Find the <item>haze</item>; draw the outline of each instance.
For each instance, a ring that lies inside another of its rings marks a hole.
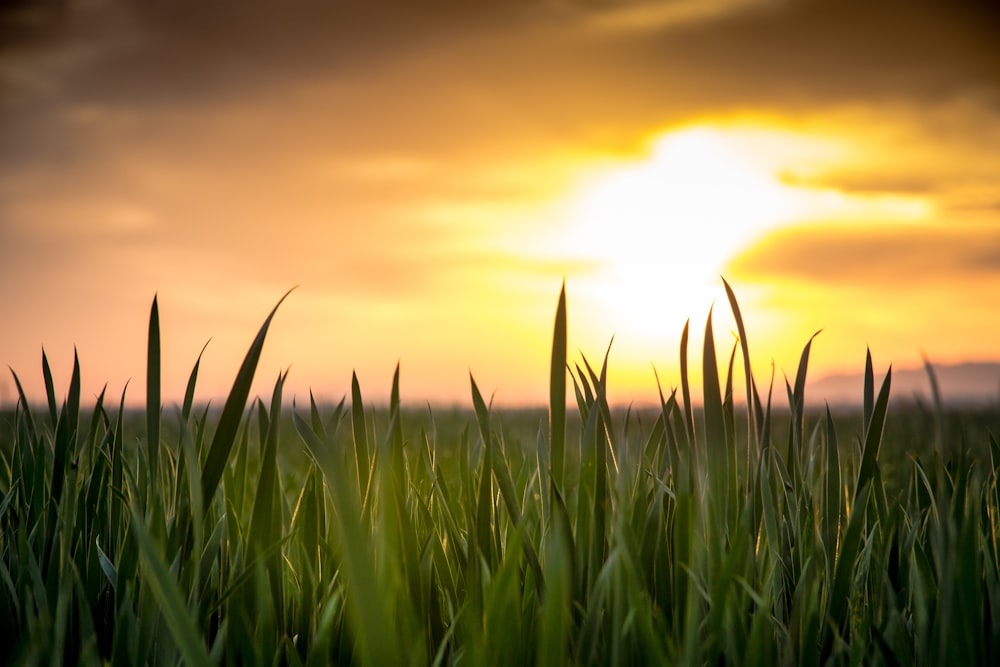
[[[0,39],[0,360],[15,369],[34,401],[44,396],[39,362],[44,345],[62,392],[78,347],[86,394],[119,395],[130,378],[129,403],[141,403],[149,305],[158,294],[162,332],[165,400],[180,400],[189,370],[206,341],[198,398],[217,401],[228,390],[243,354],[268,311],[288,288],[298,285],[275,318],[258,373],[261,393],[290,365],[286,395],[340,400],[356,369],[366,396],[385,397],[399,361],[404,401],[468,403],[468,373],[503,406],[545,401],[552,317],[564,277],[569,300],[570,348],[598,361],[613,336],[609,369],[614,401],[655,399],[654,365],[667,386],[678,383],[678,343],[685,320],[692,318],[692,357],[712,303],[720,353],[727,356],[735,339],[719,275],[725,275],[739,295],[757,373],[794,372],[802,347],[814,332],[812,375],[860,371],[870,345],[878,368],[919,365],[922,353],[938,363],[1000,360],[1000,58],[998,14],[989,3],[795,2],[745,0],[650,2],[134,2],[95,0],[53,9],[29,1],[3,10]],[[0,378],[0,403],[14,400],[13,382]]]

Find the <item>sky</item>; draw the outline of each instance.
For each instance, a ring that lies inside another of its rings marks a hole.
[[[794,374],[801,349],[816,331],[810,366],[812,376],[860,371],[869,346],[878,369],[1000,359],[1000,45],[1000,13],[988,3],[802,0],[412,2],[72,0],[59,4],[20,0],[0,12],[0,361],[14,369],[33,401],[44,396],[40,354],[46,350],[59,389],[67,386],[75,348],[80,356],[85,399],[102,391],[136,405],[144,401],[146,332],[154,294],[160,312],[164,399],[180,401],[189,372],[204,345],[197,399],[222,400],[258,327],[283,293],[296,286],[273,319],[255,389],[266,396],[279,373],[289,369],[286,396],[339,401],[356,370],[365,396],[384,401],[398,362],[403,401],[469,404],[469,372],[499,406],[545,402],[554,311],[561,284],[567,283],[570,357],[598,362],[610,345],[610,397],[617,402],[656,400],[655,369],[667,390],[679,382],[679,339],[690,318],[692,367],[696,369],[710,309],[720,355],[728,359],[736,330],[720,277],[728,279],[739,299],[758,382]],[[0,403],[14,400],[13,381],[0,378]]]

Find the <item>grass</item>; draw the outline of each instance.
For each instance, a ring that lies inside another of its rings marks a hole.
[[[567,363],[565,290],[560,294],[555,319],[548,411],[495,415],[470,376],[471,411],[460,413],[411,412],[400,405],[398,368],[387,409],[365,408],[358,379],[353,377],[350,404],[284,407],[280,374],[270,400],[250,399],[250,386],[274,310],[254,338],[221,413],[195,407],[196,362],[181,407],[165,408],[160,402],[159,317],[155,299],[151,310],[145,413],[139,420],[101,394],[92,409],[80,407],[80,368],[76,362],[65,401],[58,403],[47,359],[42,362],[48,403],[30,407],[15,374],[20,400],[0,438],[0,637],[0,662],[14,664],[491,664],[805,664],[997,664],[1000,659],[1000,446],[987,430],[991,414],[965,420],[935,408],[918,408],[888,420],[891,372],[878,382],[869,355],[860,418],[808,413],[803,400],[810,345],[806,344],[795,380],[779,387],[758,384],[750,371],[747,341],[735,294],[725,285],[741,336],[726,364],[715,357],[710,318],[705,330],[703,409],[693,407],[687,371],[687,327],[682,338],[680,387],[661,391],[655,412],[611,409],[605,364]],[[746,370],[746,387],[732,386],[738,355]]]

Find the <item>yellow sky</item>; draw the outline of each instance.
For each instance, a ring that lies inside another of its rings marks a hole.
[[[280,294],[298,285],[275,319],[259,371],[261,393],[289,365],[289,395],[339,400],[357,369],[366,395],[384,399],[397,361],[405,400],[467,403],[469,370],[501,405],[523,405],[545,400],[553,312],[560,284],[567,279],[571,351],[599,360],[613,335],[610,375],[615,401],[655,400],[654,364],[667,386],[678,383],[678,343],[685,320],[692,320],[692,366],[696,368],[705,318],[714,302],[716,340],[728,356],[733,326],[719,275],[726,275],[740,299],[758,375],[793,373],[802,347],[814,332],[812,374],[861,370],[868,344],[880,366],[919,366],[922,352],[939,362],[1000,359],[996,296],[1000,291],[1000,56],[974,7],[901,12],[898,3],[734,2],[714,4],[633,2],[605,5],[527,3],[463,9],[432,3],[348,10],[308,2],[297,15],[229,6],[157,12],[114,1],[76,10],[57,28],[1,52],[0,143],[0,297],[4,310],[0,355],[36,398],[41,395],[40,349],[44,345],[62,387],[77,345],[89,396],[106,383],[116,397],[131,378],[130,402],[141,403],[148,305],[158,293],[163,338],[164,396],[176,401],[200,348],[211,337],[202,365],[201,400],[223,396],[256,329]],[[0,379],[0,401],[12,398],[12,383]]]

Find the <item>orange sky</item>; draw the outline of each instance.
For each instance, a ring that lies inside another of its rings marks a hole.
[[[339,2],[261,3],[136,3],[110,0],[69,6],[57,17],[40,10],[0,14],[0,229],[0,360],[18,373],[33,398],[41,397],[40,351],[45,346],[62,393],[77,345],[88,397],[107,387],[116,398],[131,378],[130,403],[144,400],[146,318],[154,294],[159,294],[166,400],[178,400],[197,354],[208,339],[198,395],[203,401],[224,396],[255,330],[283,292],[299,284],[274,321],[258,373],[261,393],[290,365],[287,395],[340,400],[356,368],[366,395],[384,399],[398,360],[404,400],[468,403],[468,373],[503,406],[544,401],[552,320],[559,284],[567,278],[571,350],[599,360],[613,334],[610,379],[615,401],[654,400],[653,364],[667,385],[678,383],[678,340],[686,318],[692,319],[692,365],[696,368],[705,317],[715,303],[716,340],[728,356],[733,327],[719,275],[726,275],[740,297],[757,374],[793,373],[802,347],[814,331],[812,375],[861,370],[868,344],[879,368],[918,366],[922,351],[939,363],[1000,358],[1000,50],[994,39],[1000,16],[985,3],[950,3],[948,11],[900,2],[738,0],[653,2]],[[0,404],[13,398],[13,382],[0,378]]]

